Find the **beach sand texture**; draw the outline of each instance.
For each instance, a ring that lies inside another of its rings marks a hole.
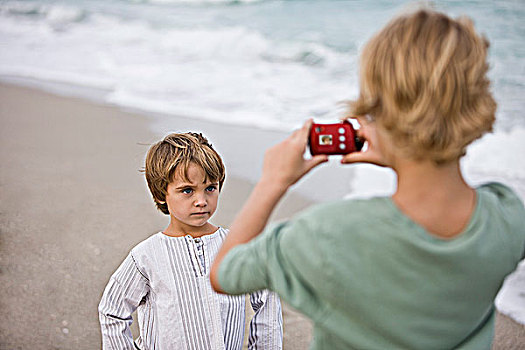
[[[167,226],[167,219],[154,208],[140,170],[148,147],[160,137],[150,130],[150,119],[138,114],[124,112],[114,107],[94,104],[80,99],[61,97],[31,89],[9,85],[0,85],[0,189],[0,294],[0,349],[100,349],[100,336],[97,307],[102,292],[111,274],[135,244]],[[248,181],[228,176],[213,223],[227,227],[252,187]],[[285,349],[307,349],[312,326],[301,315],[285,307]],[[519,349],[525,345],[525,327],[504,316],[498,315],[494,349]],[[287,217],[312,203],[292,193],[287,196],[272,220]],[[185,118],[175,121],[185,130]],[[254,140],[266,148],[265,140]]]

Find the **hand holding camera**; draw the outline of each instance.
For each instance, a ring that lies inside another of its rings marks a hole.
[[[357,131],[349,121],[330,124],[318,124],[309,119],[301,129],[297,130],[284,141],[267,150],[264,161],[263,170],[263,179],[268,179],[272,183],[286,188],[294,183],[316,166],[328,160],[328,155],[344,155],[340,163],[355,163],[359,162],[375,164],[381,166],[388,166],[386,159],[375,145],[377,145],[377,136],[374,124],[359,116],[357,119],[361,127]],[[312,159],[304,159],[303,155],[308,144]],[[366,141],[367,145],[366,150],[362,150]]]
[[[261,181],[269,183],[280,188],[287,188],[296,182],[303,176],[316,166],[328,160],[327,156],[323,154],[315,155],[311,158],[305,160],[304,155],[308,141],[308,136],[312,123],[312,119],[305,122],[302,128],[297,130],[286,139],[280,143],[268,149],[265,154]]]
[[[340,162],[344,164],[359,163],[368,163],[383,167],[389,167],[390,165],[385,152],[390,147],[385,147],[385,144],[389,144],[389,142],[386,135],[380,136],[377,127],[376,123],[366,117],[360,116],[356,118],[360,126],[360,130],[357,130],[358,136],[367,144],[361,151],[349,153],[343,156]]]
[[[313,123],[309,135],[309,141],[310,154],[315,155],[323,154],[330,155],[342,155],[341,163],[345,164],[356,163],[368,163],[380,166],[389,166],[385,156],[378,147],[378,138],[375,124],[365,117],[355,117],[359,123],[360,128],[356,130],[350,122],[346,120],[342,122],[330,124],[321,124]],[[366,141],[366,147],[363,146]]]

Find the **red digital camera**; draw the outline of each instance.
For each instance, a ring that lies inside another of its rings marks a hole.
[[[361,150],[365,141],[358,137],[353,125],[348,121],[343,121],[343,122],[332,124],[318,124],[314,123],[310,129],[309,142],[310,153],[313,155],[323,154],[332,155],[342,155]]]

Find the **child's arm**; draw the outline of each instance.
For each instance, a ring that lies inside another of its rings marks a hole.
[[[210,272],[210,282],[215,291],[223,293],[218,280],[218,273],[219,267],[226,254],[236,246],[249,242],[260,234],[264,229],[275,207],[290,187],[312,169],[322,163],[328,161],[328,155],[317,155],[305,160],[304,155],[308,141],[308,135],[313,120],[308,120],[301,129],[296,131],[284,141],[266,151],[264,159],[262,176],[232,224],[229,232],[216,256]]]
[[[252,350],[259,349],[273,350],[274,349],[278,350],[282,349],[283,337],[283,330],[282,313],[280,299],[276,293],[266,290],[262,290],[250,294],[250,302],[255,313],[250,323],[248,343],[248,349]]]
[[[148,280],[140,273],[135,264],[131,252],[121,265],[111,277],[109,282],[106,287],[99,305],[99,317],[101,328],[103,349],[135,349],[130,327],[132,320],[132,314],[136,309],[144,297],[148,294],[149,286]]]

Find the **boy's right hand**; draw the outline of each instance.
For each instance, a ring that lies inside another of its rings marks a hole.
[[[385,146],[384,144],[386,140],[382,140],[378,136],[377,126],[375,122],[370,120],[363,116],[356,117],[361,127],[357,130],[358,136],[366,140],[366,144],[363,151],[349,153],[343,156],[341,162],[342,164],[361,163],[367,163],[385,167],[391,167],[384,152]],[[383,145],[379,144],[383,142]]]
[[[315,167],[323,163],[328,161],[328,156],[323,154],[314,156],[307,159],[303,158],[308,142],[308,136],[313,120],[310,119],[304,123],[302,128],[295,131],[286,139],[280,143],[268,149],[265,154],[263,166],[263,173],[261,179],[261,183],[266,181],[277,184],[286,189],[295,183],[307,173]]]

